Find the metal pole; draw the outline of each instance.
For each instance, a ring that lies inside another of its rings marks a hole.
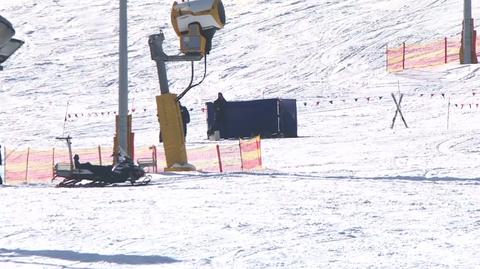
[[[464,58],[464,64],[471,64],[472,62],[472,38],[473,32],[472,17],[471,4],[471,0],[464,0],[464,24],[463,41],[464,39],[463,48],[464,55],[463,60]]]
[[[118,136],[119,142],[119,148],[120,152],[127,153],[128,151],[128,129],[127,125],[128,119],[127,120],[128,114],[128,44],[127,37],[128,39],[127,16],[127,0],[120,0],[120,25],[119,30],[120,34],[119,39],[119,132]]]
[[[163,50],[163,42],[165,39],[164,35],[162,31],[158,34],[150,35],[149,40],[149,44],[151,55],[152,60],[156,62],[161,94],[169,93],[169,88],[167,75],[166,68],[165,60],[167,56]]]

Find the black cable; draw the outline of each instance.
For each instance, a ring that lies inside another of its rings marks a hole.
[[[205,54],[204,61],[204,74],[202,80],[196,84],[191,87],[191,88],[195,87],[199,85],[203,82],[206,77],[207,67],[207,57]]]
[[[200,82],[196,83],[197,84],[192,85],[194,76],[194,65],[193,61],[191,62],[192,66],[192,73],[191,80],[189,85],[176,99],[177,102],[190,90],[195,87],[199,85],[203,82],[206,77],[207,69],[207,57],[205,54],[204,59],[204,73],[203,77]]]
[[[194,77],[194,63],[195,62],[191,61],[191,79],[189,83],[189,84],[186,89],[192,88],[191,87],[193,83]]]

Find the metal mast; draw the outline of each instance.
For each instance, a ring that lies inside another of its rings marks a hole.
[[[464,0],[464,25],[463,40],[464,40],[463,44],[464,60],[464,64],[471,64],[472,62],[472,38],[473,30],[472,19],[471,0]]]
[[[120,22],[119,32],[119,135],[119,146],[120,152],[127,153],[128,151],[128,129],[127,125],[128,117],[128,44],[127,40],[128,36],[127,21],[127,0],[120,0],[120,14],[119,18]]]

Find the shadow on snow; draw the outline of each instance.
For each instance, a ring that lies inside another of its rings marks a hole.
[[[150,256],[134,255],[125,254],[107,255],[92,253],[83,253],[66,250],[35,250],[13,249],[8,249],[0,248],[0,257],[6,257],[11,258],[20,257],[35,256],[74,261],[79,262],[90,263],[103,262],[119,264],[130,265],[162,264],[166,264],[180,262],[180,261],[169,257],[154,255]]]

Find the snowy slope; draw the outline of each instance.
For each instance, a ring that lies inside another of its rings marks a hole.
[[[414,1],[364,1],[303,2],[299,1],[238,1],[225,3],[228,16],[228,25],[214,38],[214,49],[209,58],[208,76],[204,84],[187,96],[184,103],[199,110],[205,101],[212,100],[218,91],[222,91],[229,100],[265,97],[280,97],[306,99],[318,96],[336,96],[345,97],[378,93],[385,94],[396,88],[399,79],[407,85],[413,79],[415,86],[435,90],[442,87],[441,80],[454,85],[447,90],[458,90],[456,83],[458,77],[476,76],[469,68],[462,68],[452,77],[449,71],[420,74],[420,82],[414,77],[400,77],[385,75],[385,44],[398,45],[403,41],[412,42],[457,35],[460,31],[461,7],[454,1],[425,1],[419,5]],[[55,143],[51,138],[62,133],[66,103],[70,100],[69,112],[115,111],[117,107],[117,51],[118,9],[116,1],[98,1],[80,4],[76,1],[64,0],[60,1],[8,1],[2,4],[2,13],[16,25],[17,37],[26,39],[26,45],[8,64],[2,75],[2,100],[8,100],[3,105],[0,120],[8,126],[16,126],[8,135],[2,134],[1,140],[8,144],[21,144],[25,142],[48,144]],[[147,41],[149,35],[155,33],[161,28],[166,32],[168,52],[175,55],[178,51],[178,41],[169,22],[170,1],[136,1],[129,4],[130,95],[134,108],[149,108],[149,112],[135,120],[137,134],[144,134],[149,144],[155,141],[157,125],[154,96],[160,93],[154,63],[150,58]],[[98,137],[98,131],[109,143],[113,128],[111,118],[93,119],[87,117],[67,125],[67,131],[89,144],[94,143],[87,138]],[[173,64],[168,66],[173,92],[179,92],[187,85],[189,77],[189,65]],[[95,127],[95,133],[86,132],[84,126]],[[205,126],[197,132],[202,134],[195,140],[204,138]],[[33,117],[43,119],[37,123],[27,120]],[[34,130],[25,132],[25,127],[33,124]],[[478,86],[470,79],[469,87]],[[12,115],[24,115],[27,117],[12,117]],[[205,120],[202,114],[197,121]],[[198,71],[203,70],[199,63]]]
[[[452,104],[480,103],[471,93],[479,88],[478,67],[453,65],[392,75],[385,72],[385,45],[397,46],[403,42],[428,42],[444,36],[458,36],[461,29],[462,6],[456,0],[401,1],[346,0],[342,1],[240,1],[225,1],[228,23],[215,37],[206,82],[186,96],[184,103],[193,108],[188,140],[189,147],[205,142],[205,115],[199,110],[221,90],[229,101],[269,97],[298,98],[299,139],[264,139],[264,161],[267,171],[255,174],[172,174],[157,176],[152,185],[147,187],[64,190],[44,186],[1,187],[0,242],[0,266],[7,268],[389,268],[478,268],[480,260],[476,251],[480,243],[479,134],[480,110],[451,108],[447,131],[448,97]],[[117,110],[117,1],[17,0],[1,2],[1,13],[15,25],[18,37],[27,43],[6,65],[0,76],[0,119],[1,124],[0,143],[19,147],[55,145],[54,137],[62,134],[67,100],[71,113]],[[178,42],[169,22],[170,1],[129,1],[130,96],[134,107],[149,111],[133,116],[138,145],[157,143],[158,131],[154,98],[160,92],[154,63],[150,58],[147,41],[149,35],[163,28],[167,39],[167,52],[176,55]],[[74,146],[89,146],[111,142],[114,121],[108,117],[85,117],[67,122],[65,132],[75,137]],[[188,83],[189,65],[171,64],[168,69],[172,92],[180,92]],[[389,129],[395,109],[389,95],[400,90],[405,95],[402,108],[410,128],[406,130],[398,121],[395,129]],[[480,14],[480,6],[474,5],[474,14]]]

